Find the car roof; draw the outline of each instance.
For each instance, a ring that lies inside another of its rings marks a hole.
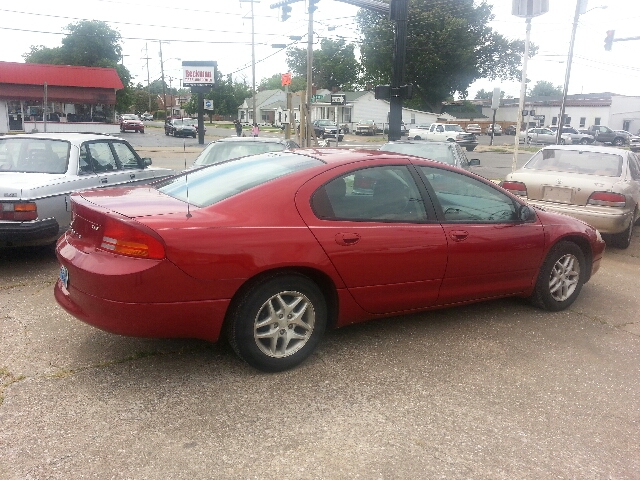
[[[6,139],[11,138],[31,138],[70,141],[72,143],[81,143],[85,141],[111,139],[123,140],[124,139],[107,134],[93,133],[27,133],[25,134],[20,134],[2,137]]]
[[[225,137],[210,143],[225,142],[247,142],[270,143],[283,143],[287,140],[281,138],[273,137],[242,137],[232,136],[230,137]]]
[[[440,145],[453,146],[457,145],[455,142],[443,141],[416,140],[409,139],[407,140],[402,140],[386,142],[386,143],[382,145],[391,144],[419,144]]]

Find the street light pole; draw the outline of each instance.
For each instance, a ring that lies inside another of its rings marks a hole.
[[[253,123],[257,123],[256,114],[256,92],[255,55],[255,40],[254,17],[254,3],[261,3],[257,0],[238,0],[242,3],[247,3],[247,2],[251,4],[251,33],[252,55],[252,109]]]
[[[566,101],[568,90],[574,47],[575,38],[580,15],[580,9],[582,2],[581,0],[577,0],[571,37],[567,63],[563,93],[561,104],[560,113],[558,119],[558,128],[556,134],[556,144],[560,144],[561,137],[564,124],[564,117]]]
[[[518,115],[516,125],[516,130],[514,150],[514,154],[512,164],[512,171],[516,171],[517,166],[519,145],[521,124],[523,116],[522,115],[524,107],[524,103],[526,92],[526,74],[529,52],[531,25],[531,17],[526,17],[526,26],[525,49],[524,53],[520,95],[519,102]],[[525,136],[525,143],[526,141],[526,134]]]

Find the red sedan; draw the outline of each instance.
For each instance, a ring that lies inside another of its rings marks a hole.
[[[88,191],[72,195],[72,226],[57,244],[57,254],[62,266],[54,297],[71,314],[92,325],[117,334],[152,337],[190,337],[216,341],[223,331],[240,357],[259,370],[278,371],[298,365],[313,352],[325,329],[385,316],[509,296],[528,297],[536,306],[557,311],[572,305],[585,282],[598,270],[605,246],[597,230],[578,220],[530,207],[520,199],[487,180],[441,163],[387,152],[309,149],[261,154],[204,167],[150,186]]]

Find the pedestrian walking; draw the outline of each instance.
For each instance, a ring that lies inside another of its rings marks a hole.
[[[252,129],[252,133],[253,137],[258,137],[259,135],[260,130],[257,124],[255,123],[254,122]]]
[[[234,124],[237,136],[240,137],[242,134],[242,125],[238,119],[234,119]]]

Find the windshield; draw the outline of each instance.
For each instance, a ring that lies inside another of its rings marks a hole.
[[[318,126],[335,126],[335,122],[334,122],[330,120],[319,120],[317,123]]]
[[[445,129],[445,131],[452,131],[463,132],[463,129],[458,125],[444,125]]]
[[[58,140],[31,138],[5,138],[0,140],[0,171],[39,173],[62,174],[66,172],[69,158],[70,142]]]
[[[423,144],[413,143],[401,144],[403,143],[391,143],[383,145],[380,150],[405,154],[433,160],[451,165],[455,165],[455,160],[452,146],[445,144],[425,142]]]
[[[136,116],[138,115],[130,114],[125,114],[127,115],[122,115],[122,119],[125,120],[138,120],[140,119]]]
[[[617,177],[621,175],[623,158],[620,155],[596,152],[576,150],[544,149],[534,155],[531,159],[524,167],[525,169],[553,171],[594,175],[602,176]]]
[[[222,163],[214,166],[171,178],[156,185],[159,191],[178,199],[200,207],[205,207],[277,178],[302,170],[324,164],[318,159],[291,153],[287,154],[268,153],[248,157],[229,162]]]
[[[211,143],[195,160],[194,165],[199,166],[223,162],[227,160],[258,154],[285,150],[286,146],[280,143],[255,141],[247,140],[248,141],[226,142],[222,141]]]
[[[374,124],[374,121],[372,120],[363,120],[358,123],[366,125],[370,125]]]

